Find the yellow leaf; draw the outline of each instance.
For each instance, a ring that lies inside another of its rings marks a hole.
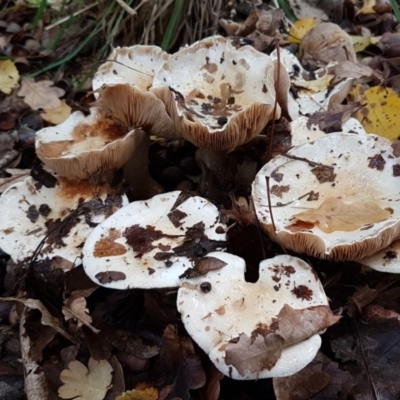
[[[159,393],[157,389],[153,388],[146,388],[144,389],[139,389],[141,390],[136,389],[125,392],[120,396],[117,397],[116,400],[157,400],[159,396]]]
[[[58,107],[50,109],[44,109],[44,110],[41,114],[42,118],[46,121],[52,124],[56,125],[60,124],[66,120],[71,114],[71,107],[67,105],[65,100],[63,99]]]
[[[344,231],[348,232],[356,230],[364,226],[383,221],[390,217],[390,211],[383,209],[373,202],[368,201],[364,202],[357,202],[348,204],[337,198],[327,198],[317,209],[310,209],[295,215],[294,218],[298,221],[317,224],[321,230],[326,233],[331,233],[335,231]]]
[[[58,394],[60,398],[65,399],[88,400],[103,400],[109,388],[111,387],[112,375],[113,370],[111,364],[105,360],[96,360],[90,357],[88,364],[88,368],[80,362],[76,360],[69,363],[68,369],[63,370],[60,375],[60,379],[64,384],[58,390]]]
[[[355,116],[363,126],[367,133],[374,133],[392,140],[397,139],[400,135],[398,128],[400,125],[400,98],[392,88],[387,88],[379,86],[376,86],[364,91],[361,85],[357,85],[357,87],[353,89],[351,93],[355,100],[360,102],[363,106],[355,115]]]
[[[312,27],[316,26],[318,22],[315,18],[304,18],[295,22],[291,27],[289,31],[289,34],[288,41],[292,43],[300,43],[302,39],[305,35]]]
[[[357,14],[375,14],[376,12],[374,8],[376,4],[376,0],[364,0],[362,8],[359,10]]]
[[[10,94],[12,89],[16,87],[19,79],[19,73],[13,62],[10,59],[5,61],[0,61],[0,89],[3,93]]]
[[[306,81],[296,80],[292,82],[294,86],[300,87],[315,92],[321,92],[327,89],[330,83],[334,77],[334,76],[335,75],[327,74],[319,78],[314,80]]]
[[[353,47],[355,52],[360,52],[364,50],[370,45],[379,43],[380,37],[367,37],[361,36],[349,35],[353,43]]]

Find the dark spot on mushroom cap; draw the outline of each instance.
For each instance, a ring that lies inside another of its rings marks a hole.
[[[293,288],[291,292],[298,298],[302,299],[303,300],[311,300],[313,295],[313,291],[305,285],[300,285],[296,287]]]
[[[34,223],[38,220],[39,216],[39,212],[37,209],[36,205],[30,205],[26,214],[27,218],[33,223]]]
[[[222,116],[218,118],[217,123],[222,126],[223,125],[225,125],[226,124],[228,120],[227,117],[223,116]]]
[[[396,259],[397,257],[397,253],[393,251],[387,251],[385,254],[384,259],[389,260]]]
[[[47,217],[50,213],[51,212],[51,208],[46,204],[41,204],[39,207],[39,212],[43,217]]]
[[[96,274],[95,277],[100,283],[104,284],[127,279],[126,278],[126,276],[124,273],[117,271],[107,271],[105,272],[101,272]]]
[[[368,157],[369,162],[368,167],[374,169],[381,171],[383,170],[386,163],[385,159],[383,158],[381,154],[376,154],[376,155],[372,157]]]
[[[208,293],[212,290],[212,286],[211,283],[207,282],[203,282],[200,284],[200,288],[203,293]]]

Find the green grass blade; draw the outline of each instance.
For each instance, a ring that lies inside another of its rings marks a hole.
[[[176,28],[181,16],[183,8],[185,1],[183,0],[175,0],[174,8],[169,22],[164,36],[162,42],[161,47],[164,51],[168,51]]]
[[[297,19],[292,11],[290,7],[287,3],[286,0],[278,0],[279,7],[283,10],[287,18],[293,23],[297,21]]]
[[[392,7],[394,13],[399,23],[400,23],[400,10],[396,0],[390,0],[390,3]]]
[[[33,22],[33,30],[36,30],[37,27],[39,22],[43,17],[43,15],[47,6],[47,0],[41,0],[40,4],[36,12]]]

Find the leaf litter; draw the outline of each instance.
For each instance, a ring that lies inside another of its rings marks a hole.
[[[162,290],[116,292],[93,288],[81,268],[62,258],[48,260],[33,260],[28,270],[17,264],[7,268],[6,279],[0,283],[4,297],[1,306],[7,310],[15,303],[14,314],[0,308],[3,331],[5,321],[15,325],[14,315],[23,318],[23,337],[13,336],[1,345],[0,371],[16,371],[20,366],[15,356],[15,369],[10,363],[11,339],[20,340],[23,347],[29,338],[30,357],[38,371],[39,383],[46,377],[48,392],[57,397],[57,391],[76,398],[121,399],[188,399],[201,393],[206,399],[231,398],[257,398],[265,382],[235,383],[217,373],[181,327],[174,303],[174,291]],[[246,6],[225,5],[223,29],[231,29],[230,17],[235,14],[233,24],[237,47],[249,42],[260,51],[270,52],[278,42],[282,47],[293,41],[299,43],[312,27],[328,21],[338,23],[344,19],[355,51],[363,64],[347,60],[328,68],[322,79],[311,79],[314,71],[292,72],[304,75],[290,88],[294,97],[302,84],[310,94],[323,89],[329,92],[344,79],[353,79],[353,91],[343,100],[327,102],[315,112],[308,113],[310,126],[317,125],[326,133],[337,131],[351,114],[356,117],[367,131],[397,140],[396,126],[399,97],[398,63],[399,51],[396,25],[389,2],[373,1],[336,1],[324,4],[311,0],[302,2],[289,0],[292,10],[300,20],[290,29],[281,10],[263,10],[264,6],[243,12]],[[396,399],[400,390],[397,384],[398,327],[400,298],[398,281],[393,275],[369,271],[356,263],[343,265],[315,260],[314,266],[322,278],[335,313],[343,312],[342,319],[323,336],[323,346],[313,363],[292,377],[274,379],[274,388],[267,386],[267,395],[281,399],[321,399],[342,397]],[[19,120],[27,109],[40,110],[44,124],[59,124],[74,110],[86,111],[89,95],[75,92],[51,71],[36,78],[19,78],[40,65],[49,64],[37,31],[32,39],[3,30],[0,34],[0,47],[6,51],[6,57],[17,49],[25,52],[22,58],[0,61],[0,107],[1,131],[11,138],[2,157],[16,160],[7,172],[1,168],[0,191],[23,178],[32,165],[34,151]],[[283,251],[260,231],[245,188],[236,188],[233,195],[213,181],[211,195],[224,205],[224,217],[228,222],[229,250],[248,259],[248,279],[257,280],[257,266],[260,259]],[[390,210],[381,210],[377,204],[347,204],[339,199],[297,214],[295,224],[319,225],[330,231],[359,229],[390,217]],[[190,189],[195,189],[199,175],[193,147],[153,143],[150,152],[150,169],[159,182],[164,183],[163,169],[172,166],[181,170]],[[213,250],[198,228],[182,247],[160,251],[159,257],[171,258],[178,253],[191,256],[194,262],[185,275],[194,278],[226,266],[196,255]],[[244,368],[253,368],[258,361],[253,353],[248,366],[236,352],[245,341],[251,350],[261,349],[261,363],[273,363],[274,351],[266,350],[264,332],[254,338],[241,336],[230,343],[232,361]],[[260,168],[267,156],[266,136],[262,134],[261,141],[240,151],[240,157],[250,157]],[[129,240],[146,251],[151,246],[158,229],[157,226]],[[36,163],[31,173],[46,186],[54,186],[57,179]],[[271,178],[271,193],[279,197],[286,192],[286,186],[279,186],[280,174],[275,172]],[[334,173],[315,169],[315,176],[326,185],[333,183]],[[380,171],[385,160],[380,153],[369,159],[368,167]],[[37,9],[21,7],[18,18],[31,18]],[[170,221],[178,227],[183,216],[172,211]],[[108,270],[100,280],[124,279]],[[44,210],[38,207],[30,209],[29,218],[37,218]],[[300,296],[308,295],[299,285],[292,289]],[[28,104],[24,110],[16,106],[22,97]],[[16,17],[13,11],[4,25],[9,26]],[[0,250],[0,263],[4,270],[6,257]],[[62,243],[56,228],[52,241]],[[400,176],[400,167],[393,166],[393,176]],[[65,75],[74,76],[73,68],[67,67]],[[285,133],[290,136],[290,126],[282,124]],[[28,374],[25,385],[29,389],[32,375]],[[24,291],[17,293],[16,289],[22,281]],[[69,381],[60,386],[60,376]],[[206,177],[211,184],[212,174]]]

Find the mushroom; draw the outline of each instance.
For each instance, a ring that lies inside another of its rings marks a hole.
[[[21,262],[34,256],[38,259],[52,258],[56,256],[63,258],[74,264],[79,260],[81,253],[81,247],[90,231],[99,223],[109,216],[117,209],[128,203],[127,197],[114,194],[108,186],[99,186],[86,181],[72,181],[60,177],[56,178],[49,175],[51,179],[45,185],[35,180],[31,177],[8,188],[0,198],[0,207],[2,212],[0,216],[0,237],[2,249],[10,255],[15,262]]]
[[[328,64],[333,60],[340,61],[349,61],[356,62],[357,60],[351,37],[342,29],[337,24],[326,22],[318,25],[310,29],[303,38],[301,42],[302,60],[313,66],[315,65]]]
[[[139,288],[166,288],[179,286],[185,271],[192,267],[192,263],[209,252],[218,249],[223,249],[226,245],[225,225],[220,222],[218,209],[206,199],[185,192],[175,191],[169,193],[158,195],[149,200],[132,202],[96,227],[86,241],[83,250],[83,264],[86,274],[95,282],[106,287],[118,289]]]
[[[96,177],[103,178],[105,173],[123,167],[125,181],[132,187],[131,194],[133,198],[148,198],[161,192],[162,188],[151,177],[148,170],[148,150],[150,142],[149,135],[142,130],[136,129],[130,131],[108,114],[97,108],[91,108],[91,114],[86,117],[79,111],[73,113],[66,121],[59,125],[42,129],[36,136],[36,152],[39,158],[52,170],[62,176],[76,180]]]
[[[318,278],[309,265],[300,259],[285,254],[260,262],[259,279],[255,284],[244,280],[245,262],[242,258],[224,252],[213,252],[204,257],[202,263],[217,264],[218,268],[212,269],[202,276],[184,280],[178,290],[177,305],[187,332],[206,353],[217,368],[223,373],[231,378],[240,380],[287,376],[297,372],[313,360],[321,344],[319,333],[338,320],[330,311],[325,293]],[[310,311],[315,317],[309,320],[299,316]],[[297,339],[287,340],[287,334],[293,334]]]
[[[335,75],[329,73],[330,69],[338,63],[334,61],[325,67],[321,67],[312,74],[303,68],[297,57],[284,48],[279,48],[279,58],[281,63],[286,70],[290,78],[293,89],[286,97],[286,101],[283,95],[286,91],[282,93],[280,102],[293,121],[302,115],[311,115],[316,112],[330,110],[333,104],[340,104],[346,97],[353,85],[353,78],[342,79],[334,85],[330,84],[335,80]],[[270,56],[273,60],[277,60],[278,56],[277,50],[274,50]],[[296,97],[293,96],[292,92],[296,92]]]
[[[164,61],[169,60],[169,55],[156,46],[137,45],[130,47],[119,47],[113,50],[107,62],[101,65],[95,75],[92,85],[98,97],[96,105],[104,108],[125,126],[132,128],[141,128],[150,134],[171,139],[175,139],[180,137],[175,131],[173,124],[166,112],[164,104],[153,94],[149,90],[153,83],[154,75]]]
[[[307,142],[311,142],[317,139],[326,135],[327,133],[321,130],[318,125],[311,124],[308,117],[303,116],[296,119],[290,123],[291,133],[291,142],[292,146],[298,146],[302,144]],[[353,118],[350,118],[341,124],[342,131],[343,133],[366,134],[365,130],[357,119]],[[335,133],[342,133],[340,132],[332,132],[328,134]]]
[[[358,260],[371,255],[388,246],[396,239],[400,237],[400,227],[399,158],[395,156],[390,140],[375,135],[355,135],[344,133],[332,133],[308,143],[292,148],[288,153],[278,156],[263,167],[259,172],[253,184],[252,191],[256,213],[264,230],[275,240],[287,249],[321,258],[336,260]],[[267,203],[270,196],[271,204]]]
[[[269,121],[280,116],[280,109],[278,105],[274,116],[275,90],[274,62],[266,55],[257,51],[250,46],[244,46],[239,49],[234,48],[226,38],[214,36],[202,40],[180,50],[165,61],[155,75],[151,92],[163,101],[167,111],[177,130],[186,139],[201,148],[229,151],[257,136]]]
[[[244,46],[237,50],[226,38],[215,36],[199,41],[188,47],[182,49],[165,61],[155,75],[151,91],[164,102],[167,112],[174,124],[177,131],[187,140],[199,147],[196,158],[203,171],[202,181],[199,185],[200,194],[211,196],[203,179],[208,174],[208,182],[224,182],[223,186],[217,189],[226,192],[233,189],[237,183],[235,171],[240,168],[237,161],[243,157],[227,153],[257,136],[269,121],[280,116],[281,112],[280,106],[277,104],[274,116],[275,94],[275,64],[268,55],[259,52],[250,46]]]
[[[400,272],[400,239],[396,239],[392,244],[385,248],[368,257],[367,257],[357,261],[362,264],[367,266],[372,269],[383,272],[399,274]]]
[[[74,112],[66,121],[59,125],[45,128],[37,132],[35,145],[37,156],[53,171],[70,179],[86,179],[109,170],[121,168],[130,158],[137,144],[136,131],[129,131],[109,116],[103,113],[98,109],[92,107],[90,116],[85,117],[83,113],[78,111]]]

